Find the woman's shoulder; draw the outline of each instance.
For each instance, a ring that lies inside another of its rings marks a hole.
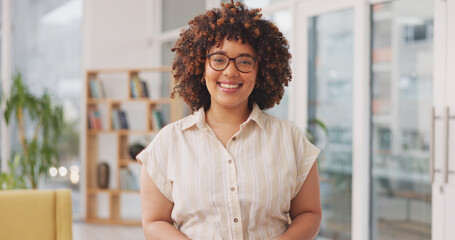
[[[177,133],[190,127],[195,124],[196,124],[197,120],[196,118],[198,117],[197,114],[191,114],[181,119],[166,125],[161,129],[160,130],[158,135],[167,135],[171,134],[175,135],[175,133]]]
[[[263,122],[264,125],[268,127],[272,127],[274,128],[278,127],[291,130],[296,130],[298,129],[297,125],[293,122],[282,118],[277,117],[268,113],[264,111],[261,111],[261,118]]]
[[[303,139],[306,143],[307,139],[306,134],[306,130],[302,127],[301,127],[296,123],[292,121],[285,119],[280,118],[270,114],[264,111],[262,111],[261,115],[262,123],[265,129],[267,129],[268,134],[284,136],[288,136],[295,140]]]
[[[153,140],[149,143],[150,148],[160,148],[164,146],[168,146],[170,142],[174,142],[178,136],[180,136],[179,132],[186,126],[193,116],[191,115],[188,116],[174,122],[168,124],[161,128],[156,134],[153,138]]]
[[[193,115],[190,115],[176,121],[170,123],[161,128],[159,132],[167,133],[177,131],[183,128],[193,117]]]

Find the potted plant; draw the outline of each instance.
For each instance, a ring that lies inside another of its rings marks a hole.
[[[4,119],[8,125],[13,118],[16,122],[21,148],[19,165],[21,174],[28,183],[28,185],[34,189],[38,188],[38,181],[40,177],[47,173],[50,167],[58,164],[59,161],[57,147],[58,139],[60,131],[63,125],[63,110],[61,106],[55,105],[51,102],[51,97],[47,91],[40,97],[34,96],[23,82],[21,74],[17,73],[13,78],[13,83],[10,90],[10,95],[6,100],[6,108],[4,114]]]
[[[20,155],[16,154],[13,159],[13,161],[8,162],[9,169],[10,169],[9,173],[4,172],[0,173],[0,190],[16,189],[25,188],[26,188],[26,184],[24,178],[20,175],[16,174],[16,171],[19,166],[20,162]]]
[[[314,144],[316,139],[315,140],[315,135],[316,127],[318,127],[323,131],[325,136],[328,136],[328,129],[322,121],[318,119],[314,118],[312,119],[310,119],[308,123],[309,123],[310,126],[308,127],[306,132],[306,136],[309,141]]]

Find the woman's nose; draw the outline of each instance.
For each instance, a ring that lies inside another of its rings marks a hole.
[[[229,60],[228,66],[226,68],[223,72],[226,76],[238,76],[239,72],[236,67],[235,65],[235,61],[233,60]]]

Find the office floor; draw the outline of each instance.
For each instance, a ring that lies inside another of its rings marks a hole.
[[[141,227],[120,226],[116,225],[108,225],[92,224],[83,222],[79,222],[75,221],[73,224],[73,240],[97,240],[101,239],[124,240],[131,240],[129,239],[141,240],[145,239]]]

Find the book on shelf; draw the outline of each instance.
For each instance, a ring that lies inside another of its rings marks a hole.
[[[112,127],[114,130],[123,129],[127,129],[129,128],[128,121],[126,116],[126,112],[122,110],[116,108],[112,110]]]
[[[98,95],[96,89],[95,81],[94,79],[90,79],[89,82],[89,87],[91,98],[98,98]]]
[[[157,110],[152,110],[151,114],[152,128],[157,130],[161,129],[164,125],[163,119],[161,111]]]
[[[92,98],[98,99],[105,98],[106,96],[105,90],[103,85],[100,79],[96,78],[91,78],[89,81],[89,85],[91,97]]]
[[[95,108],[90,108],[88,112],[88,125],[89,129],[96,130],[101,130],[102,128],[101,113]]]
[[[134,98],[138,98],[138,94],[136,88],[137,90],[136,86],[136,82],[134,81],[134,77],[130,82],[131,97]]]
[[[112,112],[112,125],[113,129],[120,129],[121,125],[120,126],[119,111],[118,109],[113,109]]]
[[[147,83],[145,81],[141,81],[141,85],[142,89],[141,89],[143,97],[149,98]]]
[[[139,79],[137,76],[133,78],[133,79],[135,86],[136,95],[138,98],[142,98],[143,97],[141,93],[142,93],[141,89],[142,87]]]
[[[126,112],[122,110],[118,110],[118,116],[120,125],[120,129],[129,129],[129,126],[127,118]]]
[[[140,80],[137,76],[133,76],[133,77],[130,83],[131,85],[131,97],[134,98],[148,98],[149,96],[147,84],[144,80]]]
[[[136,177],[133,173],[130,168],[126,167],[124,167],[120,169],[120,189],[125,190],[139,190],[139,186],[138,181]]]

